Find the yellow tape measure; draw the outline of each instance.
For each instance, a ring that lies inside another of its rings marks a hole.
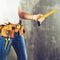
[[[18,30],[21,26],[19,23],[17,26]]]

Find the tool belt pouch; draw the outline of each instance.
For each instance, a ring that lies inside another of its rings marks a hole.
[[[10,38],[14,38],[14,32],[15,34],[14,30],[11,30],[10,33]]]

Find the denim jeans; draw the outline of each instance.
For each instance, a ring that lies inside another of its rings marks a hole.
[[[5,38],[1,36],[0,37],[0,60],[7,60],[8,55],[11,47],[12,40],[6,41],[6,38]],[[6,44],[6,42],[7,42],[7,43]]]
[[[14,37],[12,40],[12,45],[17,55],[17,60],[27,60],[27,56],[25,43],[24,38],[24,36],[22,35],[18,35],[20,34],[16,33],[15,32]]]
[[[16,33],[14,34],[14,38],[10,38],[9,44],[8,42],[6,49],[5,47],[6,41],[6,39],[5,38],[0,36],[0,60],[6,60],[9,54],[11,46],[12,45],[17,55],[17,60],[27,60],[27,55],[26,48],[25,44],[24,37],[23,35],[18,35],[20,34]]]

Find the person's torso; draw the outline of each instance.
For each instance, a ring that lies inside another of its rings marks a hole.
[[[18,11],[18,7],[19,1],[17,0],[0,0],[0,21],[3,19],[9,19],[10,22],[17,23],[19,22]]]

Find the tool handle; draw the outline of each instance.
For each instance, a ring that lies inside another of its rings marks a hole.
[[[46,18],[56,12],[56,9],[54,9],[50,11],[40,18],[39,21],[37,21],[38,26],[42,25],[41,24],[44,20]],[[43,19],[41,21],[41,18],[45,18]]]

